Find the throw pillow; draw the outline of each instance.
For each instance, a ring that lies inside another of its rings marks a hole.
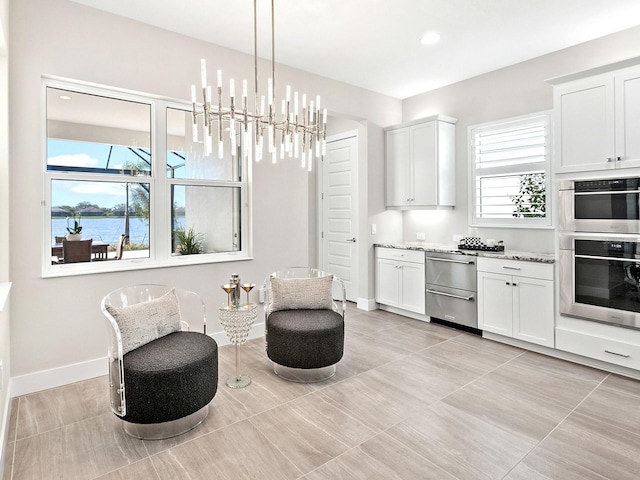
[[[149,342],[174,332],[181,330],[179,304],[175,291],[173,289],[161,297],[124,307],[106,306],[107,310],[117,322],[121,335],[123,347],[123,355]]]
[[[301,309],[332,309],[332,276],[326,276],[315,278],[281,278],[273,277],[270,279],[272,295],[272,303],[270,311]]]

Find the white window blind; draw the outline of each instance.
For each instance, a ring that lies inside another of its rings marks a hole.
[[[472,225],[535,226],[550,226],[549,197],[547,193],[549,178],[549,169],[550,133],[548,112],[469,127],[471,186],[471,203],[470,208]]]

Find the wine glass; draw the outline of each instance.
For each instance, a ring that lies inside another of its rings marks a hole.
[[[250,305],[249,296],[250,291],[255,287],[255,284],[250,283],[246,283],[241,285],[241,288],[246,292],[247,296],[247,306],[249,306]]]
[[[236,286],[233,284],[224,284],[220,287],[227,293],[228,297],[228,303],[227,307],[230,308],[231,306],[230,300],[231,296],[231,293],[235,290]]]

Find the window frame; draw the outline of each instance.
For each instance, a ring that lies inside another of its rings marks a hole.
[[[549,229],[553,228],[552,209],[552,183],[551,160],[553,139],[552,134],[553,130],[552,125],[553,118],[551,109],[539,112],[473,125],[467,127],[468,165],[468,175],[469,197],[468,201],[469,217],[469,226],[476,227],[521,228]],[[530,170],[532,165],[540,165],[540,169],[544,171],[545,179],[545,218],[538,218],[516,217],[510,218],[483,218],[476,215],[477,200],[476,189],[477,179],[484,176],[503,176],[523,174]],[[475,155],[475,135],[478,130],[487,131],[500,130],[511,125],[523,125],[539,123],[541,118],[545,125],[545,161],[538,163],[527,163],[478,168]]]
[[[170,267],[247,260],[252,260],[251,189],[251,162],[241,157],[240,162],[241,175],[239,181],[169,178],[166,172],[167,154],[167,108],[191,111],[191,103],[150,94],[43,75],[41,85],[41,122],[43,184],[41,253],[43,278],[102,273],[108,272]],[[47,171],[47,91],[48,87],[150,105],[150,123],[151,175],[142,177],[77,172]],[[150,187],[149,245],[149,257],[95,262],[51,265],[51,193],[51,184],[53,179],[126,183],[148,183]],[[173,255],[171,251],[171,184],[194,186],[231,186],[240,188],[240,225],[241,239],[240,250],[231,252],[216,252],[193,255]]]

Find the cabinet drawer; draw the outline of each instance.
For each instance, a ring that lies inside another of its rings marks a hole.
[[[381,258],[400,261],[425,264],[425,255],[424,251],[410,250],[393,248],[377,247],[375,249],[375,254],[376,258]]]
[[[478,257],[477,264],[478,271],[534,278],[546,280],[553,280],[553,264],[513,260],[488,258],[484,257]]]
[[[628,343],[599,336],[595,336],[585,333],[562,328],[556,328],[556,348],[565,351],[633,369],[640,370],[640,345]]]
[[[475,292],[446,287],[431,284],[427,284],[426,289],[426,314],[431,317],[453,322],[478,329],[476,294]]]

